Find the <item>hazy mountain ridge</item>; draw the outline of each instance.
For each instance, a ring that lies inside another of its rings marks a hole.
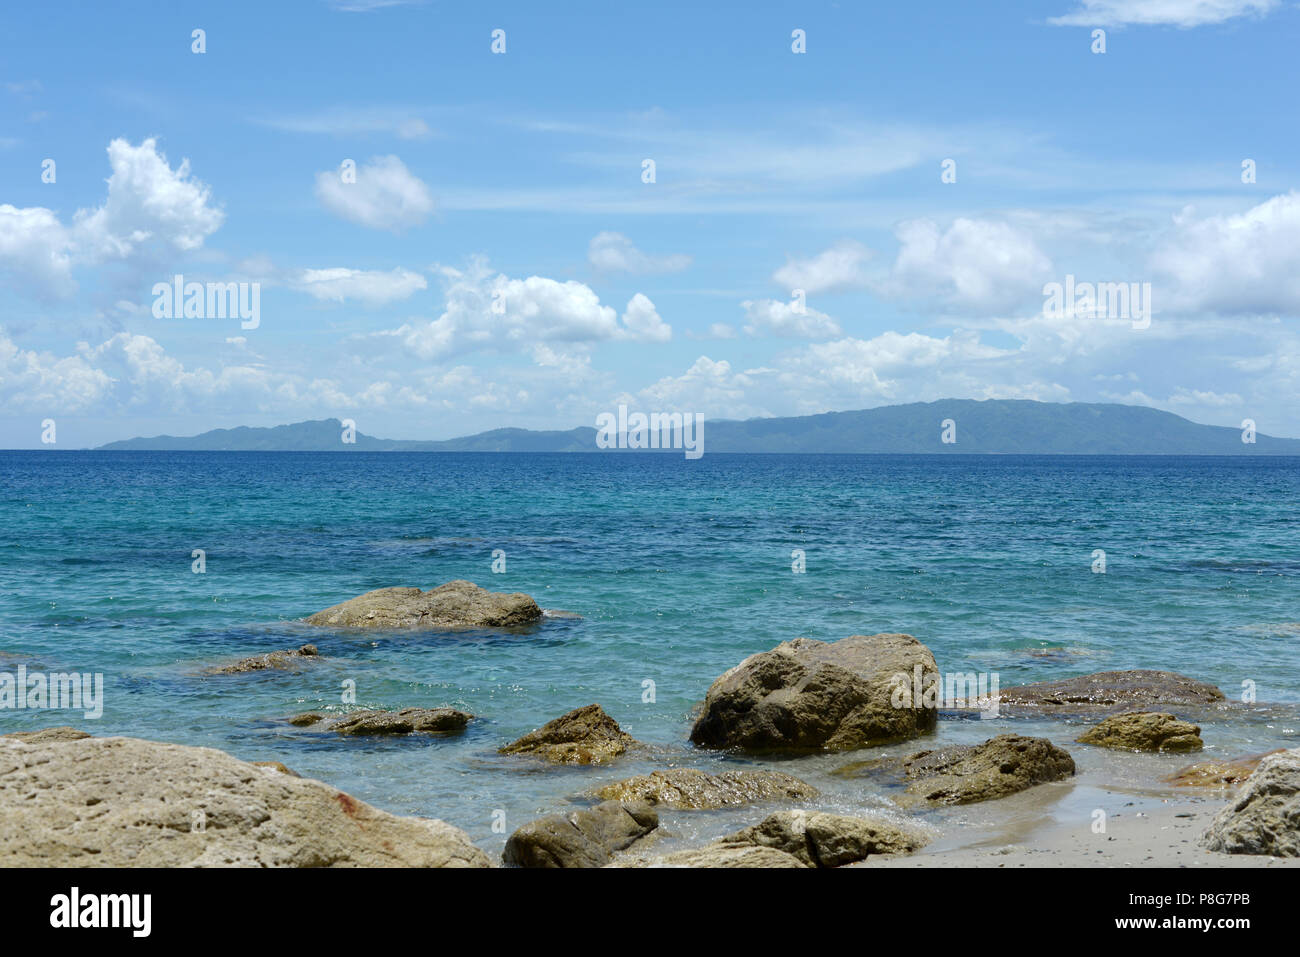
[[[703,449],[707,452],[769,453],[1104,454],[1249,454],[1300,455],[1300,439],[1278,438],[1259,432],[1254,443],[1243,443],[1241,429],[1197,424],[1178,415],[1146,407],[1091,403],[1057,403],[992,399],[988,400],[947,400],[793,417],[705,421]],[[337,418],[270,427],[244,427],[214,430],[191,437],[160,436],[119,441],[100,446],[101,450],[559,452],[599,452],[593,426],[553,432],[503,428],[455,439],[434,441],[381,439],[357,431],[355,444],[342,443],[343,425]],[[949,418],[956,422],[956,443],[942,443],[942,423]]]

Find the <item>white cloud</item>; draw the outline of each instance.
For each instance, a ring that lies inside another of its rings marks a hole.
[[[634,394],[623,393],[615,399],[644,410],[699,412],[710,418],[746,418],[765,414],[764,407],[753,403],[746,394],[757,385],[748,374],[734,372],[727,360],[714,360],[707,356],[701,356],[680,376],[664,377]]]
[[[748,321],[744,331],[751,336],[769,335],[773,336],[811,339],[832,337],[840,334],[841,330],[837,322],[829,316],[816,310],[793,301],[789,302],[769,299],[757,300],[747,300],[741,303]]]
[[[344,182],[340,170],[320,172],[316,178],[316,196],[327,210],[351,222],[371,228],[397,232],[421,223],[433,212],[434,202],[427,185],[412,174],[396,155],[374,157],[370,163],[356,168],[356,182]]]
[[[71,271],[72,264],[71,239],[66,229],[51,210],[40,207],[20,208],[0,203],[0,266],[20,280],[34,285],[40,290],[63,294],[70,293],[73,286]]]
[[[671,338],[671,327],[663,322],[651,300],[641,293],[636,293],[629,302],[622,318],[628,336],[636,340],[654,342],[668,342]]]
[[[74,288],[72,269],[76,265],[128,260],[140,253],[156,256],[196,250],[222,225],[224,213],[210,204],[210,188],[191,178],[188,159],[172,170],[164,156],[158,152],[155,139],[146,139],[137,147],[122,139],[114,139],[107,148],[111,172],[107,185],[107,198],[101,206],[77,211],[70,226],[62,223],[53,211],[42,207],[20,208],[0,204],[0,268],[34,282],[45,292],[68,296]]]
[[[508,352],[534,348],[537,344],[558,342],[587,345],[601,341],[622,340],[667,341],[672,329],[663,323],[650,299],[638,293],[629,302],[621,326],[615,309],[602,303],[594,290],[579,281],[560,281],[538,276],[516,279],[492,272],[483,259],[477,259],[465,271],[439,266],[437,270],[444,280],[446,303],[443,313],[432,322],[405,325],[378,335],[395,338],[421,358],[432,359],[476,351]]]
[[[1280,6],[1280,0],[1080,0],[1081,5],[1077,10],[1062,16],[1049,18],[1051,24],[1090,27],[1132,25],[1170,25],[1186,28],[1219,23],[1241,16],[1263,16]]]
[[[403,140],[421,140],[430,138],[435,134],[425,120],[407,109],[372,106],[364,109],[334,108],[314,113],[255,119],[259,125],[290,133],[357,137],[376,133],[394,135]]]
[[[288,278],[288,285],[317,299],[338,302],[357,300],[369,305],[376,306],[406,299],[416,292],[427,288],[427,281],[420,274],[399,268],[388,271],[369,271],[339,267],[322,269],[305,269]]]
[[[896,231],[901,247],[889,277],[877,285],[878,291],[887,296],[928,301],[937,300],[958,310],[995,311],[1014,308],[1027,298],[1040,296],[1043,281],[1051,275],[1051,263],[1028,232],[1003,222],[957,218],[946,232],[928,218],[902,222]]]
[[[791,258],[773,274],[774,281],[791,290],[801,289],[810,294],[865,285],[867,281],[865,267],[873,255],[872,251],[862,244],[851,240],[844,240],[811,258],[800,260]]]
[[[1151,267],[1169,281],[1153,285],[1153,298],[1168,289],[1169,307],[1211,311],[1227,315],[1282,313],[1300,316],[1300,192],[1278,195],[1240,214],[1196,219],[1190,208],[1175,219],[1174,229],[1157,247],[1151,258]]]
[[[93,210],[80,210],[74,218],[73,235],[80,256],[94,260],[125,259],[143,244],[153,243],[179,251],[196,250],[225,220],[222,211],[209,205],[210,191],[206,185],[190,178],[189,161],[185,158],[174,172],[165,157],[157,151],[155,139],[145,139],[139,147],[133,147],[125,139],[115,139],[109,144],[108,153],[112,174],[108,181],[108,195],[105,204]]]
[[[605,231],[596,235],[589,244],[588,261],[597,270],[611,273],[618,272],[641,274],[676,272],[687,268],[691,262],[691,257],[682,253],[663,256],[651,256],[641,251],[625,236],[616,232]]]

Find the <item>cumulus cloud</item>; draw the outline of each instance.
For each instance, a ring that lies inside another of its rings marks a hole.
[[[72,289],[72,245],[69,233],[51,210],[40,207],[18,208],[8,204],[0,204],[0,266],[24,282],[34,285],[40,290],[65,294]]]
[[[1167,289],[1172,307],[1208,311],[1228,315],[1285,313],[1291,315],[1300,314],[1300,193],[1293,192],[1272,198],[1240,214],[1215,216],[1198,219],[1190,208],[1176,218],[1172,232],[1158,245],[1151,258],[1152,268],[1166,280],[1158,284],[1161,292]]]
[[[1044,280],[1050,277],[1052,264],[1028,232],[1004,222],[959,218],[945,231],[936,223],[925,218],[901,223],[895,232],[901,246],[889,277],[875,286],[885,296],[939,302],[957,310],[994,311],[1013,308],[1029,297],[1039,297]]]
[[[288,286],[320,300],[338,302],[357,300],[368,305],[376,306],[407,299],[416,292],[427,288],[427,280],[419,274],[398,267],[390,271],[370,271],[339,267],[320,269],[305,269],[291,275],[287,281]]]
[[[845,240],[808,259],[790,259],[772,275],[774,281],[791,290],[801,289],[810,294],[866,285],[868,280],[865,267],[873,255],[872,251],[857,241]]]
[[[681,376],[665,376],[633,395],[623,394],[617,399],[641,408],[667,411],[700,412],[711,418],[745,418],[763,414],[765,410],[750,399],[746,393],[755,387],[757,381],[746,373],[734,371],[727,360],[717,360],[701,355]]]
[[[112,140],[107,149],[111,171],[107,184],[107,198],[101,206],[77,211],[70,224],[63,224],[51,210],[42,207],[20,208],[0,204],[0,268],[36,283],[43,292],[67,296],[73,289],[72,269],[78,265],[129,260],[139,254],[160,255],[197,250],[221,225],[225,214],[211,204],[209,187],[191,177],[187,158],[173,171],[152,138],[136,146],[121,138]]]
[[[661,256],[651,256],[638,249],[628,237],[616,232],[605,231],[598,234],[590,241],[588,252],[588,260],[592,267],[602,272],[640,274],[677,272],[687,268],[691,262],[691,257],[683,254],[676,254]]]
[[[1242,16],[1264,16],[1281,5],[1279,0],[1080,0],[1080,6],[1070,13],[1049,19],[1049,24],[1091,27],[1133,25],[1169,25],[1186,28],[1219,23]]]
[[[672,328],[663,322],[651,300],[638,292],[629,302],[621,324],[615,308],[601,303],[596,292],[583,283],[531,276],[521,280],[492,272],[481,258],[464,271],[448,267],[437,267],[445,286],[445,311],[431,322],[410,324],[380,334],[385,337],[395,337],[421,358],[431,359],[475,351],[507,352],[533,348],[538,343],[560,342],[586,345],[610,340],[668,341]]]
[[[832,337],[840,334],[841,330],[837,322],[829,316],[798,302],[765,299],[761,300],[747,300],[741,303],[748,321],[744,331],[751,336],[770,336],[811,339]]]
[[[346,220],[370,228],[398,232],[424,222],[433,211],[434,201],[426,184],[411,173],[397,156],[390,155],[375,158],[356,169],[355,182],[345,182],[341,170],[319,172],[316,178],[316,195],[325,209]]]
[[[640,341],[665,342],[671,340],[671,326],[663,322],[651,300],[641,293],[636,293],[629,302],[623,316],[623,324],[629,337]]]

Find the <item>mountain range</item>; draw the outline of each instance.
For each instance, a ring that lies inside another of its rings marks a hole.
[[[836,453],[1145,454],[1300,455],[1300,440],[1256,433],[1254,443],[1243,442],[1243,429],[1199,424],[1175,414],[1142,406],[1090,403],[1048,403],[1029,400],[958,400],[954,399],[803,416],[705,421],[703,449],[706,453]],[[354,443],[343,443],[344,427],[339,419],[324,419],[270,427],[243,427],[213,430],[191,437],[160,436],[116,441],[99,447],[104,450],[524,452],[598,452],[597,428],[586,426],[558,432],[502,428],[460,438],[433,441],[378,438],[356,431]],[[945,431],[954,442],[943,441]]]

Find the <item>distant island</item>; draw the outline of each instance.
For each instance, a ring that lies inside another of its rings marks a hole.
[[[1242,442],[1242,429],[1199,424],[1171,413],[1140,406],[991,399],[987,400],[946,400],[804,416],[706,421],[704,433],[705,453],[944,454],[1065,454],[1300,455],[1300,440],[1257,434],[1253,443]],[[436,441],[383,439],[356,431],[354,443],[342,443],[343,424],[336,418],[269,427],[244,427],[214,430],[190,437],[161,436],[117,441],[101,446],[101,450],[150,451],[287,451],[568,452],[599,452],[594,426],[553,432],[503,428],[460,438]],[[943,443],[944,421],[952,419],[956,442]]]

